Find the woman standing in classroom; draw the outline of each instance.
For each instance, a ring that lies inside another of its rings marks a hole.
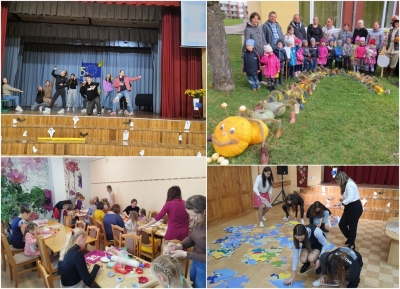
[[[254,194],[254,206],[258,208],[258,214],[260,225],[260,227],[264,227],[263,221],[266,221],[266,217],[264,215],[272,208],[271,204],[273,184],[274,179],[272,171],[270,167],[265,167],[260,175],[258,175],[256,179],[253,188]]]

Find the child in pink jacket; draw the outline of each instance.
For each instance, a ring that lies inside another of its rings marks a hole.
[[[366,49],[365,58],[364,57],[365,68],[366,74],[373,75],[374,73],[374,65],[376,64],[376,60],[377,50],[375,45],[376,41],[375,38],[373,38],[369,41],[369,45]]]
[[[367,47],[366,48],[365,37],[361,37],[360,39],[360,43],[355,50],[354,67],[354,72],[360,71],[358,72],[362,73],[363,72],[362,69],[363,64],[364,66],[364,59]]]
[[[295,41],[296,47],[296,60],[295,73],[295,77],[298,77],[300,73],[302,70],[304,58],[303,53],[302,45],[302,41],[298,38],[297,37]]]
[[[29,222],[25,230],[25,241],[24,254],[27,256],[39,256],[40,252],[37,246],[37,241],[35,235],[53,234],[50,232],[44,231],[40,231],[38,230],[39,228],[37,224],[32,222]]]
[[[327,61],[328,54],[328,50],[326,46],[326,41],[323,37],[321,40],[320,38],[320,44],[318,47],[319,53],[319,57],[317,62],[321,67],[322,68],[326,65]]]
[[[280,70],[280,64],[279,60],[273,52],[273,51],[272,47],[268,44],[268,45],[264,46],[264,54],[261,59],[260,62],[265,65],[264,72],[265,78],[266,76],[267,82],[268,90],[271,91],[275,89],[275,79],[279,76]]]

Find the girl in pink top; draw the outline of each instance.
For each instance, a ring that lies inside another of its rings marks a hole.
[[[280,66],[280,62],[276,55],[273,52],[273,51],[272,47],[268,44],[269,45],[264,46],[264,54],[261,59],[260,62],[265,65],[264,70],[264,74],[267,80],[268,90],[269,90],[271,91],[275,89],[275,80],[278,76],[279,78]]]
[[[369,41],[369,45],[366,49],[366,51],[364,61],[366,65],[366,69],[365,69],[367,76],[368,74],[373,75],[374,71],[374,65],[376,64],[376,60],[377,50],[375,45],[376,41],[375,38],[373,38]]]
[[[25,230],[25,241],[24,254],[27,256],[39,256],[40,252],[37,246],[37,241],[35,237],[35,235],[53,234],[51,232],[43,231],[39,231],[38,228],[39,228],[37,224],[32,222],[29,222]]]
[[[328,50],[326,46],[326,41],[323,37],[320,41],[320,45],[318,47],[319,53],[319,57],[317,63],[322,66],[320,67],[322,68],[326,65],[327,61],[328,54]]]
[[[295,72],[295,76],[298,77],[302,70],[304,58],[302,46],[302,42],[298,37],[295,41],[296,47],[296,61]]]
[[[165,214],[169,215],[168,216],[168,226],[165,237],[165,241],[176,239],[181,241],[186,238],[189,234],[189,218],[185,208],[185,202],[186,201],[182,200],[181,191],[179,186],[173,186],[168,190],[166,203],[158,214],[155,218],[145,225],[139,227],[138,229],[141,230],[153,224],[162,219]]]
[[[355,50],[354,67],[354,72],[356,72],[362,69],[362,67],[364,64],[364,59],[367,47],[366,46],[365,41],[365,37],[361,37],[360,39],[360,43]]]

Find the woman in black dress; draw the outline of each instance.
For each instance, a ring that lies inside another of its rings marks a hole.
[[[315,40],[315,44],[318,46],[320,43],[320,39],[323,38],[323,33],[322,28],[319,24],[318,16],[313,18],[313,23],[308,26],[307,31],[307,37],[309,45],[310,47],[311,45],[311,38],[314,38]]]

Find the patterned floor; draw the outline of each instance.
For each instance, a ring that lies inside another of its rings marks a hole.
[[[399,288],[399,268],[387,264],[387,260],[390,244],[390,240],[384,233],[384,229],[386,222],[369,220],[360,220],[356,243],[356,249],[362,255],[364,264],[361,274],[359,288]],[[214,270],[219,270],[223,268],[232,269],[237,272],[237,276],[241,276],[245,274],[250,280],[246,283],[242,283],[242,287],[249,288],[261,288],[276,287],[269,281],[271,274],[287,273],[291,273],[292,255],[292,250],[288,248],[283,248],[281,255],[286,257],[287,262],[279,268],[271,266],[268,262],[262,262],[252,266],[241,262],[243,255],[247,253],[249,249],[254,248],[251,244],[242,243],[230,257],[223,257],[217,260],[212,256],[208,256],[207,276],[211,276]],[[208,242],[208,248],[213,249],[220,249],[220,245],[211,242],[229,234],[224,232],[223,229],[229,226],[239,226],[253,224],[258,224],[256,210],[240,218],[224,222],[209,225],[207,238]],[[267,232],[265,228],[278,223],[284,224],[283,218],[284,214],[280,205],[276,205],[267,214],[267,219],[263,232]],[[303,274],[299,273],[300,266],[299,264],[295,280],[304,282],[304,287],[313,287],[311,283],[318,278],[314,269]],[[327,235],[327,239],[337,247],[343,245],[345,240],[338,227],[332,227]],[[294,227],[285,225],[282,228],[282,235],[291,235]],[[219,283],[215,283],[207,287],[216,287]],[[270,243],[275,246],[279,246],[279,242]],[[290,216],[294,217],[292,211]]]

